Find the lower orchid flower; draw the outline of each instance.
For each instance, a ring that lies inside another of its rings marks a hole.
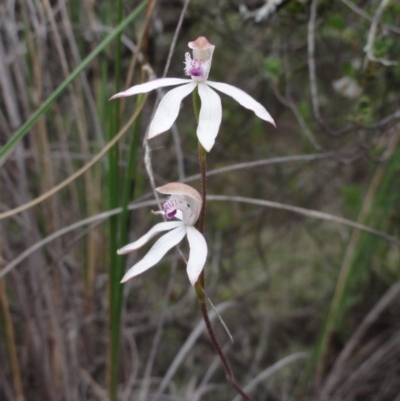
[[[126,97],[151,91],[158,88],[180,85],[166,94],[159,104],[149,128],[148,138],[150,139],[170,129],[177,118],[182,100],[197,88],[201,103],[197,132],[198,140],[206,150],[210,151],[214,144],[222,119],[222,109],[220,96],[212,88],[217,90],[231,97],[244,107],[251,110],[260,118],[275,125],[273,118],[263,106],[244,91],[226,83],[214,82],[207,80],[211,66],[211,61],[215,46],[210,43],[205,37],[200,36],[196,41],[189,42],[188,46],[193,50],[193,60],[188,52],[185,56],[185,74],[191,77],[191,79],[171,78],[161,78],[142,84],[134,86],[125,91],[115,94],[111,99]]]
[[[163,211],[153,213],[158,214],[164,214],[167,219],[177,218],[181,221],[173,221],[158,223],[153,228],[140,238],[134,242],[127,245],[117,251],[118,254],[122,255],[138,249],[144,245],[153,237],[163,231],[170,231],[158,240],[144,257],[131,268],[126,273],[122,279],[122,283],[142,273],[152,267],[161,260],[164,255],[181,241],[186,235],[188,240],[190,251],[187,266],[187,271],[191,284],[194,285],[203,269],[206,261],[208,251],[206,242],[204,237],[194,226],[198,219],[201,210],[202,202],[200,194],[193,188],[185,184],[179,183],[170,183],[156,189],[159,193],[163,194],[170,195],[169,199],[163,204]]]

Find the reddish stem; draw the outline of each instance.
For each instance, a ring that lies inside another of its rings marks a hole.
[[[228,361],[219,343],[209,317],[206,305],[204,293],[204,269],[203,269],[195,286],[197,296],[200,306],[203,318],[210,338],[215,350],[219,356],[223,365],[225,371],[225,375],[229,385],[247,401],[254,401],[250,396],[246,394],[236,382],[234,378],[232,370]],[[199,230],[202,234],[204,233],[206,202],[207,189],[206,170],[206,151],[199,142],[198,148],[201,177],[201,189],[202,205],[200,213],[198,226]]]

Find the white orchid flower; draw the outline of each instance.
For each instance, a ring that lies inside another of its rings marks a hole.
[[[208,250],[206,242],[203,236],[194,226],[198,219],[201,210],[202,202],[200,194],[194,188],[182,183],[170,183],[156,189],[159,193],[170,195],[169,199],[164,203],[162,212],[153,212],[156,214],[163,214],[169,219],[176,217],[181,221],[173,221],[158,223],[153,228],[140,238],[134,242],[127,245],[117,251],[118,254],[122,255],[138,249],[144,245],[153,237],[163,231],[170,231],[158,240],[144,257],[126,272],[121,282],[125,282],[149,269],[159,262],[165,254],[187,236],[190,249],[189,258],[187,264],[187,271],[191,285],[195,284],[205,264]]]
[[[126,97],[142,93],[146,93],[155,89],[170,86],[181,85],[167,93],[162,99],[155,113],[149,129],[148,138],[150,139],[170,129],[177,118],[182,100],[191,93],[197,86],[201,102],[201,107],[197,132],[198,139],[204,148],[209,152],[213,146],[222,120],[222,109],[220,97],[211,87],[231,97],[244,107],[253,111],[258,117],[275,125],[273,118],[262,105],[242,90],[226,83],[214,82],[207,80],[211,66],[212,57],[215,47],[204,37],[200,36],[196,41],[189,42],[188,46],[193,50],[193,60],[188,52],[185,56],[185,74],[192,77],[191,79],[169,78],[158,79],[142,84],[134,86],[127,90],[116,94],[111,99]]]

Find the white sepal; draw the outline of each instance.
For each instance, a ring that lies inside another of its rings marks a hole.
[[[170,230],[179,226],[183,224],[178,221],[173,221],[169,222],[162,222],[157,224],[148,231],[147,233],[137,240],[123,247],[116,252],[120,255],[128,253],[138,249],[147,243],[153,237],[161,232]]]
[[[258,102],[244,91],[231,85],[224,83],[207,81],[207,85],[208,85],[231,97],[237,101],[241,105],[246,108],[251,110],[260,118],[271,123],[272,125],[276,126],[274,120],[265,108],[265,107]]]
[[[126,97],[142,93],[146,93],[159,88],[170,86],[178,85],[191,82],[191,79],[171,78],[161,78],[141,84],[133,86],[125,91],[117,93],[110,98],[110,100],[117,98]]]
[[[176,245],[182,240],[186,233],[186,227],[180,222],[174,222],[179,224],[179,226],[168,233],[164,235],[158,240],[144,257],[137,263],[133,267],[129,269],[120,282],[123,283],[132,278],[142,273],[157,264],[168,251]]]

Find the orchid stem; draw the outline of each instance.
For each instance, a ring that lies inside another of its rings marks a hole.
[[[220,345],[213,328],[208,314],[204,292],[205,283],[204,278],[204,268],[195,284],[195,289],[198,301],[200,305],[201,312],[210,338],[215,350],[219,356],[224,368],[226,379],[231,387],[247,401],[254,401],[250,396],[246,394],[236,382],[234,378],[232,370],[228,361]],[[199,161],[201,177],[201,192],[202,204],[198,222],[198,228],[201,233],[204,234],[206,204],[207,188],[207,180],[206,176],[207,168],[206,164],[207,156],[207,152],[199,141],[198,146]],[[197,86],[193,92],[193,98],[194,110],[197,122],[198,124],[201,104]]]
[[[209,317],[206,305],[206,302],[204,294],[204,289],[201,283],[201,278],[195,283],[195,289],[197,297],[205,324],[211,340],[215,350],[219,356],[222,363],[225,371],[225,375],[226,379],[231,387],[247,401],[254,401],[254,399],[244,392],[234,379],[233,373],[229,363],[219,343]]]

